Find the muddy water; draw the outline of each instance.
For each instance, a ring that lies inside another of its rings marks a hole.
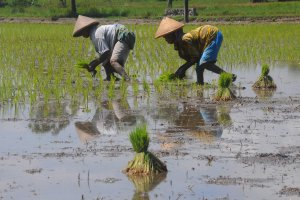
[[[246,89],[233,89],[238,99],[229,103],[218,103],[211,101],[210,96],[214,91],[209,89],[203,97],[195,96],[178,99],[152,94],[150,98],[130,98],[126,101],[103,102],[100,104],[90,103],[91,112],[84,112],[82,107],[74,108],[67,102],[59,110],[53,102],[45,118],[41,112],[45,106],[41,101],[34,110],[26,105],[20,108],[16,117],[14,108],[1,104],[0,139],[0,199],[169,199],[300,199],[300,193],[300,92],[298,88],[300,84],[300,64],[283,64],[279,63],[271,67],[271,75],[277,85],[276,91],[265,93],[258,93],[252,90],[251,86],[259,75],[260,67],[252,66],[234,70],[238,77],[236,85]],[[167,164],[168,171],[166,175],[139,178],[127,177],[122,171],[134,155],[128,137],[129,132],[139,123],[147,123],[151,139],[149,150],[154,153]],[[207,82],[217,77],[207,72]]]

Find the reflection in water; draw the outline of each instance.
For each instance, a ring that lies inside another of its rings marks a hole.
[[[132,111],[127,101],[115,100],[110,102],[105,100],[101,105],[102,106],[97,108],[93,117],[91,121],[79,122],[75,122],[76,129],[81,141],[84,142],[89,141],[97,137],[101,134],[111,135],[116,134],[120,132],[128,132],[132,130],[138,123],[144,123],[145,121],[144,117],[139,115],[135,115]]]
[[[258,98],[262,100],[267,100],[272,98],[276,90],[277,89],[267,89],[263,90],[255,89],[253,87],[253,90]]]
[[[150,198],[148,193],[150,192],[166,178],[166,173],[161,173],[163,174],[150,174],[146,176],[130,175],[128,175],[128,179],[134,184],[135,188],[135,192],[133,198],[132,196],[132,200],[149,200]]]
[[[224,106],[220,105],[205,105],[199,107],[185,103],[180,106],[171,110],[169,105],[169,119],[171,122],[175,115],[176,119],[174,120],[175,130],[173,124],[169,123],[169,127],[166,132],[171,133],[181,131],[185,132],[200,140],[201,142],[205,143],[209,143],[213,142],[217,138],[221,137],[224,127],[228,127],[232,125],[232,121],[230,115],[230,106],[228,105]],[[179,141],[171,141],[173,137],[167,134],[159,136],[161,141],[163,139],[163,143],[162,148],[167,149],[176,148],[177,146],[183,144]]]
[[[75,122],[76,131],[77,131],[79,138],[82,143],[86,143],[94,139],[100,135],[100,133],[95,125],[91,122],[83,122],[77,121],[79,122]]]
[[[209,106],[205,107],[201,107],[200,109],[200,113],[204,121],[204,125],[192,132],[193,135],[198,138],[201,142],[206,143],[210,143],[214,142],[216,138],[220,138],[223,132],[223,128],[226,127],[231,126],[232,122],[229,114],[230,110],[231,109],[227,106]]]
[[[232,121],[230,115],[229,115],[231,107],[229,105],[225,106],[226,105],[221,105],[216,107],[217,111],[217,119],[218,123],[224,127],[230,127],[232,125]]]
[[[53,134],[57,134],[63,129],[69,125],[70,121],[70,117],[75,115],[77,111],[78,107],[73,106],[73,107],[68,104],[69,103],[64,103],[55,101],[51,101],[46,103],[43,101],[39,101],[35,106],[31,106],[30,113],[31,120],[28,126],[32,131],[34,133],[41,133],[52,132]]]
[[[183,105],[180,112],[178,117],[175,121],[175,126],[176,124],[179,128],[187,130],[194,130],[201,126],[203,126],[205,122],[204,120],[195,106],[190,105],[186,104],[183,104]]]

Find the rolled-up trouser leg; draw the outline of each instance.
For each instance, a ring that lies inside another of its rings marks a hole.
[[[124,68],[126,60],[127,60],[130,50],[130,49],[126,43],[118,41],[115,45],[113,50],[112,55],[110,59],[110,63],[112,67],[113,67],[115,71],[127,80],[131,80],[130,79],[126,72]]]

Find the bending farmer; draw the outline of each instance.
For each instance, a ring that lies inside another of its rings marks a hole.
[[[203,74],[205,69],[206,69],[215,73],[220,74],[225,71],[219,67],[215,64],[217,60],[217,56],[222,43],[223,37],[222,33],[217,27],[209,25],[204,25],[197,28],[187,33],[183,33],[183,28],[184,24],[170,18],[165,17],[161,22],[155,34],[155,38],[164,37],[167,43],[174,44],[174,48],[182,59],[186,60],[186,63],[179,67],[174,76],[180,79],[184,78],[186,70],[196,63],[197,83],[203,85],[204,81]],[[236,75],[232,73],[232,81],[235,81]]]
[[[102,25],[98,26],[99,22],[91,18],[79,15],[76,22],[73,33],[73,37],[78,37],[82,36],[86,38],[90,38],[94,46],[96,51],[100,56],[89,63],[88,70],[95,75],[97,71],[95,69],[101,62],[105,69],[106,75],[106,80],[110,80],[111,76],[114,76],[114,72],[118,73],[121,76],[126,80],[130,79],[125,71],[124,67],[130,51],[134,48],[135,40],[135,34],[129,31],[124,25],[118,24],[106,25]]]

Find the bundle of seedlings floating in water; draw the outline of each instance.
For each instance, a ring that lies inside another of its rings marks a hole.
[[[215,100],[220,101],[218,100],[226,101],[231,100],[236,98],[235,96],[230,89],[230,87],[232,83],[232,74],[226,73],[221,73],[221,74],[218,81],[218,88],[217,92],[215,96]]]
[[[126,174],[131,175],[145,175],[154,174],[165,173],[167,172],[167,168],[165,164],[158,159],[155,155],[148,151],[149,142],[150,140],[147,131],[146,125],[142,125],[137,127],[129,135],[131,143],[136,154],[133,160],[128,163],[128,165],[124,171]]]
[[[268,76],[270,69],[269,71],[269,66],[266,64],[265,63],[262,67],[261,75],[260,76],[256,82],[252,85],[253,88],[258,89],[275,89],[276,87],[276,85],[273,80],[271,76],[269,74]]]

